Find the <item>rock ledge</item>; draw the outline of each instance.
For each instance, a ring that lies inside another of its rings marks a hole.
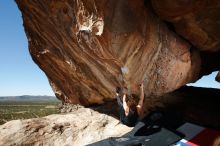
[[[101,140],[110,137],[114,137],[121,136],[133,129],[123,125],[119,121],[112,117],[92,110],[88,108],[81,107],[70,113],[60,114],[56,114],[48,116],[42,118],[23,120],[14,120],[4,124],[0,126],[0,146],[11,145],[55,145],[53,146],[63,145],[67,146],[70,145],[74,145],[78,146],[90,144]]]

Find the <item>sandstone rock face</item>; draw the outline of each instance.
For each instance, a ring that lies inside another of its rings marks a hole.
[[[218,72],[218,73],[215,79],[216,79],[216,81],[220,82],[220,72]]]
[[[216,51],[220,50],[220,26],[219,22],[220,18],[220,1],[216,0],[180,0],[175,0],[171,1],[167,0],[152,0],[152,4],[155,11],[161,18],[172,23],[174,26],[177,33],[181,35],[188,40],[199,49],[201,50],[212,51]]]
[[[71,146],[82,146],[111,137],[116,137],[121,136],[125,134],[131,130],[131,128],[120,124],[118,120],[110,116],[104,115],[106,114],[101,114],[90,109],[80,107],[71,113],[59,115],[52,115],[45,117],[36,119],[20,120],[16,120],[8,122],[5,124],[0,126],[0,146],[13,145],[48,145],[58,146],[62,145]]]
[[[200,69],[200,56],[198,51],[187,42],[173,32],[152,12],[151,3],[144,4],[144,0],[71,0],[56,1],[50,0],[33,1],[23,0],[16,0],[22,14],[24,22],[24,26],[29,42],[29,49],[33,59],[46,74],[57,97],[65,102],[87,105],[97,103],[103,103],[105,100],[114,98],[115,87],[127,87],[129,93],[139,94],[138,86],[143,80],[146,97],[153,95],[161,95],[174,90],[189,82],[194,81],[199,77]]]
[[[168,22],[174,27],[174,31],[181,36],[186,39],[199,50],[201,51],[201,66],[200,77],[204,75],[208,75],[214,71],[218,71],[220,68],[220,29],[219,25],[220,15],[220,1],[216,0],[199,0],[201,1],[193,0],[185,0],[187,1],[177,0],[172,1],[166,0],[152,0],[152,5],[155,12],[159,17]]]
[[[220,69],[220,51],[215,52],[211,52],[204,51],[200,52],[201,60],[201,65],[200,76],[205,75],[207,75],[213,72],[214,71],[219,71]]]

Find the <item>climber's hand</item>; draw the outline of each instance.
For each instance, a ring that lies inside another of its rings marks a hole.
[[[140,89],[143,90],[144,88],[143,81],[140,85]]]

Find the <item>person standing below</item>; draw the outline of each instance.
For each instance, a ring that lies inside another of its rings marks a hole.
[[[144,89],[143,82],[140,86],[140,96],[139,98],[135,95],[134,94],[128,95],[125,93],[121,93],[121,88],[117,87],[116,90],[116,94],[117,102],[119,106],[120,118],[121,123],[130,127],[134,127],[138,121],[139,117],[141,114],[144,98]]]

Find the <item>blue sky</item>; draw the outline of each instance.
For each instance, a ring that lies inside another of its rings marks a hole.
[[[216,81],[215,82],[215,78],[218,72],[216,71],[217,72],[213,72],[212,74],[205,76],[204,76],[199,80],[195,83],[187,84],[190,86],[206,87],[213,88],[219,88],[220,90],[220,83]]]
[[[45,75],[39,68],[32,60],[28,50],[27,38],[24,32],[23,24],[20,11],[18,9],[16,3],[12,0],[0,0],[0,21],[1,19],[0,26],[0,96],[4,96],[11,95],[9,96],[20,95],[54,95],[47,79]]]
[[[21,14],[13,0],[1,0],[0,3],[0,46],[0,96],[4,96],[27,95],[54,95],[47,79],[45,75],[32,60],[28,51],[27,39],[23,29]],[[220,83],[216,82],[214,79],[217,73],[216,71],[210,75],[204,77],[195,84],[188,84],[191,85],[205,87],[220,88]]]

